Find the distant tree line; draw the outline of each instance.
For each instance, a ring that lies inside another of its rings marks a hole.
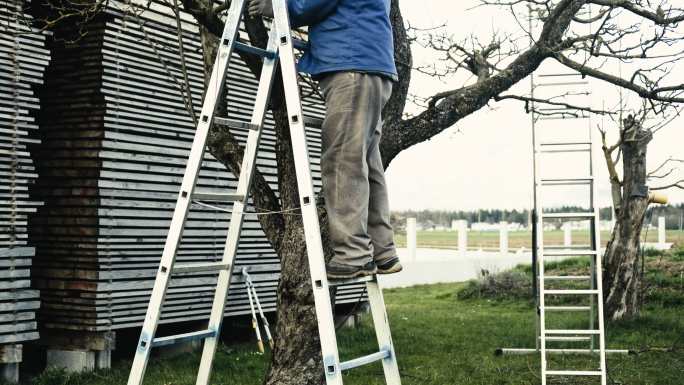
[[[444,210],[396,211],[392,212],[392,220],[394,227],[403,228],[407,217],[415,217],[419,223],[430,223],[436,226],[450,227],[453,220],[466,220],[470,223],[488,223],[492,224],[504,221],[511,223],[518,223],[525,226],[529,226],[529,210],[519,210],[486,209],[470,211],[452,211]],[[681,229],[684,218],[684,204],[652,206],[645,220],[655,226],[658,222],[658,217],[666,217],[667,230]],[[585,211],[586,208],[575,206],[566,206],[548,210],[551,212],[572,212]],[[600,208],[600,220],[611,220],[611,207]]]

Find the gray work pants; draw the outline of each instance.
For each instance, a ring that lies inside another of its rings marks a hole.
[[[337,72],[324,77],[319,84],[326,101],[327,111],[322,128],[322,155],[321,164],[324,195],[329,221],[329,228],[335,254],[332,261],[349,265],[360,266],[373,260],[380,262],[396,255],[390,218],[386,183],[379,147],[382,125],[381,112],[391,93],[393,82],[381,76],[355,72]]]

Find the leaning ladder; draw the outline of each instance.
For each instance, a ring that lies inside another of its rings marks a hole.
[[[605,336],[603,304],[601,249],[599,226],[599,209],[596,204],[597,186],[594,170],[594,148],[590,126],[587,139],[567,141],[540,141],[533,115],[534,164],[534,203],[536,216],[535,237],[535,244],[537,260],[536,279],[538,283],[538,348],[541,354],[541,371],[542,385],[546,385],[549,377],[591,376],[599,377],[602,385],[607,384]],[[544,247],[544,225],[547,220],[588,220],[590,225],[589,231],[590,243],[589,248],[569,249]],[[589,209],[584,212],[548,212],[544,210],[544,188],[554,186],[586,186],[589,190]],[[568,154],[571,153],[588,154],[588,174],[577,177],[549,177],[543,173],[544,157],[550,154]],[[545,258],[556,256],[588,256],[590,260],[590,275],[574,275],[553,276],[545,274]],[[599,359],[597,370],[564,370],[550,369],[547,358],[549,353],[584,353],[597,354]],[[588,313],[589,325],[588,329],[551,329],[547,327],[547,312],[556,312],[566,314],[576,312]],[[546,306],[547,296],[588,296],[590,306]],[[553,82],[539,84],[535,87],[560,87],[587,83],[567,78],[579,77],[579,73],[540,75],[549,78],[553,78]],[[551,349],[546,344],[554,342],[585,342],[590,344],[589,349]],[[588,288],[576,289],[547,289],[548,282],[566,283],[571,282],[584,282]],[[588,116],[581,115],[579,119],[588,119]]]
[[[206,92],[201,113],[181,187],[128,381],[128,385],[141,385],[152,348],[194,340],[205,340],[196,385],[208,385],[211,375],[212,365],[219,339],[228,291],[255,164],[266,111],[277,66],[281,67],[302,214],[323,358],[324,370],[327,385],[343,385],[342,371],[382,360],[387,385],[400,385],[400,378],[382,293],[375,277],[334,283],[327,280],[318,218],[306,142],[305,129],[295,63],[294,49],[287,9],[286,0],[273,0],[274,17],[266,50],[238,42],[238,33],[246,0],[233,0],[229,9],[223,33]],[[214,123],[244,129],[244,124],[215,116],[218,99],[222,93],[231,55],[235,49],[263,57],[263,66],[243,158],[237,189],[234,193],[219,194],[195,190],[209,131]],[[173,273],[218,272],[217,286],[207,329],[183,334],[161,337],[155,336],[169,282]],[[340,362],[329,290],[330,285],[365,282],[379,346],[379,352],[345,362]],[[193,201],[232,202],[233,207],[222,262],[174,265],[189,208]]]

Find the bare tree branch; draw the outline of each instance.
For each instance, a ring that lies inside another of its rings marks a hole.
[[[675,188],[684,189],[684,179],[683,179],[668,185],[656,187],[652,187],[649,189],[654,190],[664,190],[672,188]]]

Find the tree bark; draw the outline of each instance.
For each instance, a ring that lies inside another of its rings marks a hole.
[[[647,147],[652,138],[652,133],[648,130],[643,129],[640,124],[628,118],[625,123],[626,128],[620,145],[623,155],[623,183],[621,201],[616,210],[616,222],[611,239],[607,246],[604,258],[604,278],[605,314],[608,319],[615,320],[627,319],[639,315],[640,305],[641,277],[640,264],[641,260],[640,247],[640,237],[643,225],[645,214],[649,204],[648,192],[646,186],[647,173],[646,164]],[[633,132],[634,138],[630,138]]]

